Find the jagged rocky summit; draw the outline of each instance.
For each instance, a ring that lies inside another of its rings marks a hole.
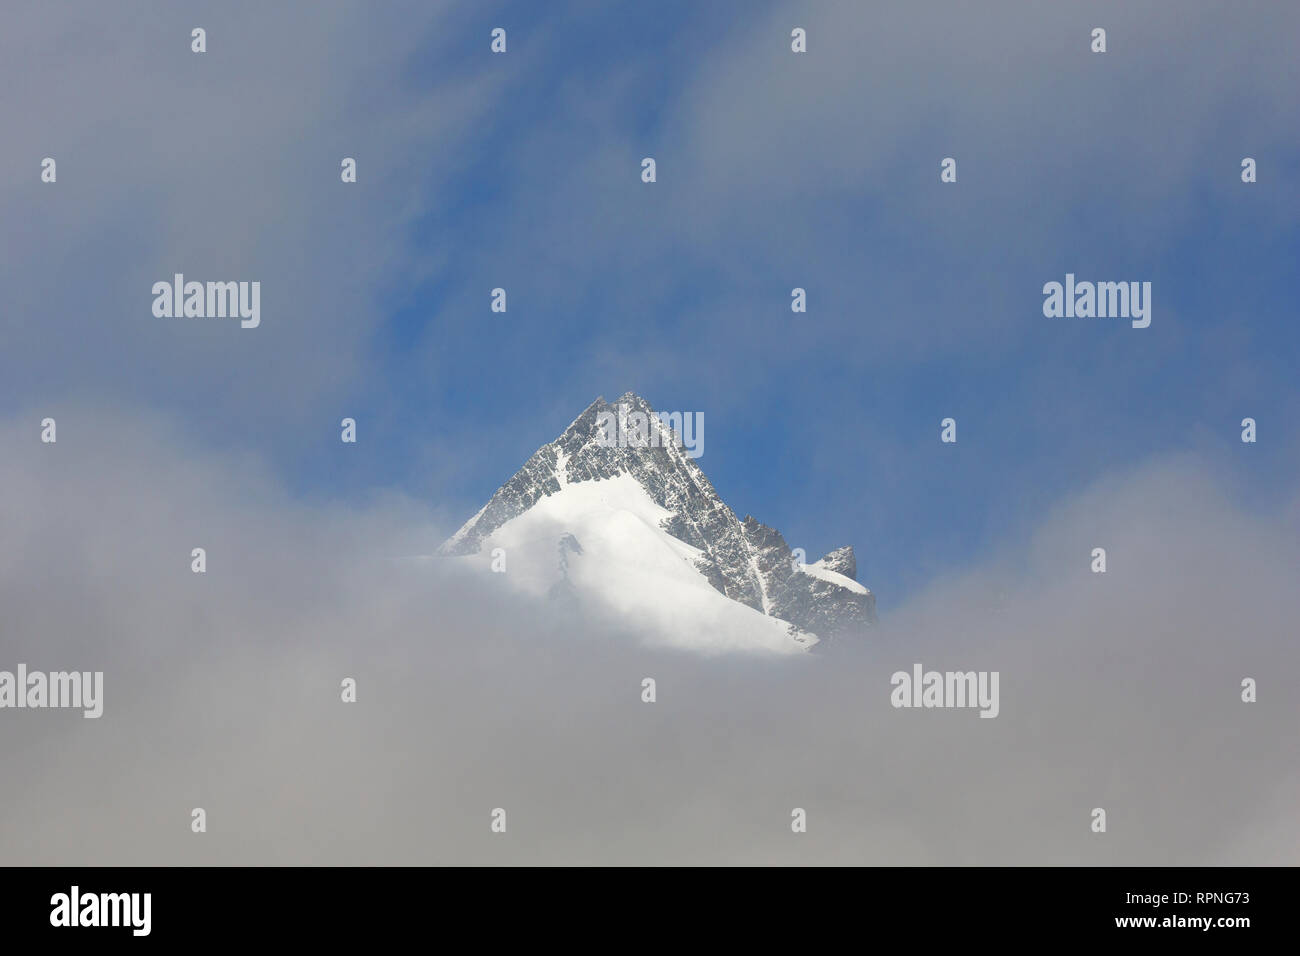
[[[687,583],[664,560],[678,561],[703,579],[717,594],[782,624],[793,642],[803,647],[866,627],[875,621],[874,595],[856,580],[856,560],[852,547],[842,547],[811,564],[800,563],[780,533],[747,515],[742,521],[722,500],[679,437],[639,395],[628,392],[611,404],[599,397],[553,441],[541,447],[438,552],[444,555],[478,555],[498,540],[534,546],[539,535],[548,539],[536,558],[550,562],[550,594],[560,587],[568,594],[572,566],[587,559],[585,535],[601,543],[606,568],[621,561],[652,574],[659,568],[671,578],[658,578],[665,602],[677,598],[674,582]],[[653,434],[649,442],[611,443],[608,422],[640,412]],[[601,590],[615,591],[619,583],[601,584],[600,568],[594,566],[586,581]],[[671,539],[658,540],[636,521]],[[618,594],[610,593],[611,603],[618,604]]]

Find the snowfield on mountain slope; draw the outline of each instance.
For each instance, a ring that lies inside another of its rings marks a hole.
[[[509,520],[484,540],[478,553],[461,559],[490,569],[493,549],[504,548],[507,565],[503,576],[513,588],[544,598],[566,579],[580,601],[591,602],[642,629],[655,642],[703,652],[751,651],[801,654],[818,641],[814,635],[802,632],[792,635],[789,623],[729,599],[711,586],[694,565],[701,551],[663,531],[659,523],[672,514],[655,503],[632,476],[620,475],[612,478],[564,484],[559,492],[544,497],[523,514]],[[581,550],[561,544],[571,534]]]
[[[870,590],[855,580],[826,567],[823,559],[813,563],[801,565],[800,569],[803,573],[859,594],[870,594]]]

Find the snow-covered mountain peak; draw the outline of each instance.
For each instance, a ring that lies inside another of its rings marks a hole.
[[[874,596],[856,581],[856,561],[851,548],[840,548],[813,565],[800,565],[780,534],[749,516],[742,522],[721,499],[675,430],[662,422],[646,400],[629,391],[610,404],[599,396],[553,441],[541,447],[439,551],[445,555],[487,555],[496,547],[508,556],[508,575],[529,590],[553,594],[561,577],[564,591],[657,623],[666,640],[690,646],[748,646],[794,651],[874,622]],[[650,567],[666,575],[648,607],[627,607],[628,590],[641,593]],[[710,638],[688,621],[691,615],[728,623]],[[625,572],[640,584],[616,583]],[[666,621],[659,612],[677,605]]]

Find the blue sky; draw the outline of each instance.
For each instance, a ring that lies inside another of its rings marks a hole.
[[[629,386],[666,408],[704,410],[708,427],[703,467],[736,510],[753,513],[814,553],[855,542],[868,580],[886,607],[935,574],[1034,522],[1062,495],[1159,453],[1195,449],[1240,479],[1247,497],[1288,490],[1294,472],[1297,344],[1291,284],[1299,242],[1295,220],[1279,221],[1278,202],[1295,211],[1296,142],[1258,159],[1272,170],[1259,184],[1240,183],[1239,159],[1286,133],[1284,116],[1199,117],[1238,136],[1171,165],[1125,159],[1137,103],[1149,102],[1140,136],[1149,144],[1207,107],[1191,93],[1130,87],[1110,74],[1136,71],[1122,48],[1089,62],[1086,42],[1065,60],[1102,78],[1069,91],[1056,129],[1002,114],[994,134],[964,149],[927,110],[913,116],[911,153],[894,156],[887,173],[823,190],[813,172],[833,136],[814,140],[789,172],[757,155],[774,180],[749,184],[734,225],[720,213],[704,239],[684,220],[663,222],[653,207],[711,205],[697,170],[681,166],[675,110],[691,103],[704,64],[727,59],[735,32],[717,19],[656,8],[633,17],[599,4],[547,29],[525,19],[511,32],[508,107],[493,114],[452,200],[419,225],[416,242],[440,232],[459,237],[448,269],[395,313],[383,332],[396,388],[412,412],[433,407],[469,427],[504,433],[471,467],[450,468],[442,495],[479,500],[598,393],[612,397]],[[1155,322],[1143,331],[1112,320],[1045,320],[1040,286],[1069,271],[1083,278],[1148,280],[1154,285]],[[1100,149],[1124,182],[1112,187],[1082,165]],[[1269,437],[1253,448],[1239,443],[1239,420],[1254,415]],[[507,317],[489,315],[486,291],[500,283],[511,296]],[[774,30],[766,67],[797,63]],[[938,443],[939,420],[950,414],[960,422],[957,446]],[[938,159],[958,154],[959,183],[939,184]],[[660,181],[646,186],[637,177],[641,155],[656,156]],[[809,288],[809,314],[789,312],[789,289]],[[550,181],[574,204],[566,209],[539,195]],[[914,95],[918,76],[893,77],[902,96]],[[747,132],[781,137],[782,110],[772,110],[772,128]],[[766,263],[742,261],[751,245],[763,246]],[[581,223],[597,224],[604,243],[582,235]],[[814,27],[809,59],[827,54]],[[992,91],[968,106],[997,110]],[[566,287],[562,305],[547,294],[553,285]],[[1039,42],[1069,44],[1043,28]],[[495,258],[486,250],[500,245],[517,252]],[[433,358],[436,381],[418,374]],[[949,242],[952,230],[977,242]],[[593,147],[615,155],[593,162]]]
[[[1024,5],[503,3],[361,12],[337,3],[309,16],[239,5],[159,15],[140,27],[43,19],[9,61],[20,74],[43,46],[63,53],[63,68],[9,108],[8,125],[39,154],[61,157],[57,195],[35,181],[38,154],[6,157],[6,216],[33,224],[27,237],[8,236],[3,282],[13,293],[0,399],[11,412],[81,400],[157,411],[197,444],[249,453],[306,499],[352,502],[396,489],[425,501],[448,527],[457,524],[595,397],[635,390],[662,409],[703,412],[707,427],[703,467],[730,505],[777,528],[812,556],[851,543],[884,611],[949,569],[1016,542],[1067,494],[1161,454],[1191,452],[1224,474],[1245,507],[1290,495],[1300,457],[1294,281],[1300,248],[1293,9],[1262,3],[1174,16],[1175,5],[1026,9]],[[260,278],[265,316],[261,329],[161,327],[148,315],[148,285],[181,270],[197,278]],[[1070,271],[1082,279],[1151,281],[1153,324],[1042,317],[1042,285]],[[189,53],[188,28],[201,19],[209,28],[209,53]],[[361,423],[357,447],[339,445],[337,421],[348,414]],[[359,183],[337,181],[342,155],[358,158]],[[1237,440],[1243,416],[1259,420],[1257,445]],[[939,444],[939,421],[957,418],[958,444]],[[508,53],[488,53],[492,27],[508,29]],[[489,312],[489,290],[507,288],[509,313]],[[808,29],[808,53],[790,53],[791,27]],[[1259,161],[1259,183],[1240,182],[1241,157]],[[958,183],[939,183],[939,161],[957,158]],[[1110,52],[1090,53],[1089,33],[1107,27]],[[808,289],[808,313],[790,313],[792,287]],[[658,183],[640,182],[641,157],[657,158]]]

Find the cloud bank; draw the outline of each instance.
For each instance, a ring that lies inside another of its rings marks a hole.
[[[705,863],[1060,864],[1296,864],[1300,844],[1296,728],[1297,509],[1247,509],[1194,458],[1157,459],[1064,501],[1030,537],[930,587],[863,636],[800,659],[706,658],[643,648],[634,620],[613,623],[510,596],[494,576],[464,577],[441,566],[393,559],[429,550],[458,520],[400,495],[303,505],[255,459],[203,451],[170,421],[125,409],[78,408],[61,422],[57,445],[41,445],[31,413],[0,426],[0,538],[1,668],[104,670],[104,717],[91,721],[71,711],[0,712],[0,860],[14,864]],[[999,670],[1001,714],[990,721],[969,710],[896,710],[889,705],[890,675],[917,662],[939,670]],[[1089,571],[1092,547],[1108,548],[1108,573]],[[207,548],[208,572],[190,572],[190,549]],[[1258,703],[1239,700],[1243,677],[1258,680]],[[1092,808],[1107,809],[1107,833],[1089,831]],[[641,702],[641,678],[656,678],[658,702]],[[794,807],[808,811],[807,834],[790,832]],[[340,701],[342,678],[357,679],[357,703]],[[189,831],[193,807],[206,809],[207,833]],[[490,832],[490,813],[505,808],[507,833]]]

